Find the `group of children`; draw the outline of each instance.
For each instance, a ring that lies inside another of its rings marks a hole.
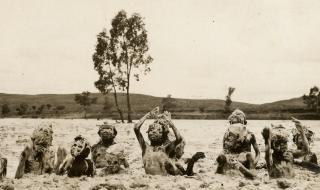
[[[281,177],[294,177],[293,164],[297,164],[316,172],[320,172],[316,155],[310,151],[309,143],[313,141],[313,132],[306,127],[301,125],[301,122],[292,117],[296,127],[293,131],[293,141],[296,145],[298,149],[288,150],[289,132],[281,125],[277,126],[267,127],[262,130],[262,134],[265,144],[265,164],[259,165],[260,153],[255,135],[247,129],[247,123],[245,114],[237,108],[228,118],[230,124],[224,135],[223,142],[223,153],[218,156],[216,160],[218,164],[216,173],[223,174],[232,169],[238,170],[246,177],[251,178],[255,177],[255,169],[266,167],[270,177],[276,178]],[[36,128],[31,136],[31,141],[24,149],[21,154],[15,178],[20,178],[27,173],[41,174],[46,173],[55,173],[58,175],[62,175],[66,174],[70,177],[78,177],[84,175],[89,176],[114,174],[119,172],[123,166],[128,169],[129,165],[126,157],[123,152],[110,148],[116,145],[115,139],[117,132],[115,125],[105,123],[100,125],[98,133],[100,137],[99,142],[91,147],[86,138],[80,135],[75,137],[69,152],[61,146],[56,149],[52,147],[53,133],[52,126],[41,126]],[[196,152],[192,157],[188,159],[185,167],[180,160],[184,153],[185,141],[172,121],[170,112],[159,113],[159,108],[157,107],[141,118],[134,126],[134,131],[140,146],[142,153],[143,166],[146,174],[155,175],[194,175],[193,167],[198,160],[205,158],[204,152]],[[151,119],[155,120],[149,126],[147,133],[150,144],[146,142],[140,131],[146,119]],[[7,161],[4,157],[0,157],[0,179],[6,175],[6,169]],[[169,139],[169,133],[174,134],[174,140]],[[255,154],[251,153],[251,147],[253,147]],[[91,154],[91,158],[87,158]]]
[[[260,153],[256,139],[254,134],[248,130],[246,125],[247,123],[245,115],[243,112],[237,109],[229,117],[230,126],[228,128],[223,140],[223,153],[217,157],[217,163],[218,161],[217,173],[223,174],[229,169],[238,169],[245,177],[253,178],[256,176],[254,170],[266,167],[271,178],[279,178],[281,177],[290,178],[294,177],[293,163],[313,171],[319,173],[320,169],[317,162],[317,157],[315,153],[311,152],[309,144],[313,141],[314,133],[306,127],[302,125],[300,121],[294,118],[291,119],[295,124],[295,129],[292,130],[293,141],[298,149],[289,149],[288,145],[290,134],[286,128],[281,125],[271,125],[271,127],[265,127],[262,131],[265,147],[265,164],[257,165],[260,157]],[[254,149],[255,155],[251,154],[251,145]]]
[[[52,126],[41,126],[35,129],[31,137],[31,141],[22,152],[20,158],[18,167],[14,178],[21,178],[26,173],[42,174],[45,173],[55,173],[59,175],[67,174],[70,177],[78,177],[84,175],[89,176],[93,176],[97,173],[95,168],[101,168],[100,175],[116,173],[121,169],[121,165],[128,167],[128,163],[121,151],[114,153],[110,153],[106,150],[111,146],[115,144],[114,138],[116,137],[117,133],[114,125],[105,124],[99,125],[99,130],[98,132],[100,139],[98,143],[92,146],[90,144],[87,139],[80,135],[75,137],[69,151],[62,147],[59,147],[54,151],[52,144],[53,137],[52,139],[53,130],[52,132]],[[91,154],[91,159],[87,157]]]

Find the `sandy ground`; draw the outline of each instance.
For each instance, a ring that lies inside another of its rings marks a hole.
[[[216,165],[215,160],[217,156],[222,150],[222,138],[227,126],[226,121],[220,120],[175,120],[174,122],[187,142],[184,158],[188,158],[194,153],[198,151],[202,151],[206,153],[206,158],[198,162],[195,166],[195,170],[198,174],[192,177],[178,176],[154,176],[146,175],[142,166],[141,151],[134,134],[133,129],[133,125],[127,124],[117,124],[118,135],[116,141],[124,145],[128,156],[130,167],[124,170],[119,174],[102,177],[97,176],[93,178],[88,177],[70,178],[66,176],[46,175],[37,176],[27,175],[23,178],[18,180],[13,179],[14,174],[18,163],[19,156],[24,146],[29,139],[33,129],[40,124],[52,124],[54,132],[54,146],[60,145],[68,147],[76,135],[81,134],[87,138],[92,144],[98,141],[97,124],[101,124],[103,121],[91,120],[36,119],[0,119],[0,151],[8,160],[8,173],[7,178],[0,185],[0,189],[6,186],[14,187],[14,189],[125,189],[178,189],[178,190],[191,189],[279,189],[278,183],[283,183],[288,185],[290,189],[320,189],[320,176],[300,168],[296,167],[296,178],[288,180],[284,179],[276,180],[270,180],[265,169],[257,171],[258,177],[254,180],[248,180],[244,178],[237,172],[232,172],[227,175],[221,175],[215,174]],[[281,123],[289,129],[294,125],[289,121],[249,121],[248,126],[256,135],[262,153],[261,162],[264,156],[263,149],[262,137],[260,133],[263,127],[274,123],[276,124]],[[311,127],[318,134],[320,134],[320,121],[305,121],[304,123]],[[320,138],[316,137],[312,149],[320,159]],[[143,126],[142,133],[145,134],[147,126],[151,121],[147,121]]]

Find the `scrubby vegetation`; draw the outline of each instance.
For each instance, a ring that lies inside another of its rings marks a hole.
[[[56,118],[83,118],[83,108],[74,101],[75,94],[66,94],[62,95],[54,94],[32,95],[0,94],[0,101],[1,109],[6,103],[5,110],[7,105],[11,111],[2,111],[2,117],[25,117]],[[139,94],[131,94],[132,106],[132,113],[133,119],[137,119],[156,106],[160,106],[160,108],[168,109],[172,112],[173,118],[182,119],[224,119],[228,116],[225,112],[225,101],[217,99],[183,99],[168,97],[157,97]],[[233,102],[231,107],[243,109],[249,119],[288,119],[291,115],[301,119],[320,119],[319,114],[304,104],[303,97],[263,104],[251,104],[239,102]],[[93,93],[89,96],[96,99],[97,103],[92,105],[87,113],[87,118],[108,118],[119,119],[119,115],[113,100],[113,94],[108,94],[104,95],[99,93]],[[126,93],[118,93],[119,105],[126,114]],[[36,107],[34,112],[32,106]]]

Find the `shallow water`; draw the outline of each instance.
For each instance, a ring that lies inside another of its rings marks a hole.
[[[73,139],[76,135],[80,134],[87,138],[92,144],[98,141],[97,124],[101,124],[104,120],[99,120],[90,119],[86,120],[80,119],[0,119],[0,148],[1,154],[8,158],[8,172],[7,177],[13,178],[18,162],[19,156],[25,145],[30,138],[31,133],[36,126],[43,124],[53,124],[54,138],[53,142],[54,146],[62,145],[68,148]],[[202,151],[206,153],[207,157],[197,167],[201,168],[207,171],[214,176],[214,165],[215,159],[222,149],[222,138],[228,124],[226,120],[174,120],[174,123],[186,140],[187,144],[185,150],[184,157],[189,157],[197,151]],[[142,167],[141,151],[134,134],[132,124],[117,124],[118,135],[116,141],[125,145],[129,159],[130,167],[126,174],[126,177],[117,177],[124,179],[137,174],[144,175],[144,171]],[[268,120],[250,120],[247,127],[255,134],[261,151],[265,148],[262,142],[261,130],[266,126],[270,126],[271,123],[276,124],[281,124],[290,129],[295,125],[290,121],[284,121],[278,120],[274,121]],[[320,121],[303,121],[303,124],[307,125],[316,133],[315,137],[315,141],[312,147],[313,152],[320,156]],[[145,135],[146,128],[151,121],[146,121],[141,131]],[[209,184],[215,184],[210,182],[210,178],[205,178],[205,174],[202,182],[204,181]],[[160,181],[167,178],[161,176],[161,180],[157,177],[152,180]],[[191,189],[196,188],[192,186],[193,182],[191,180],[188,185]],[[263,158],[264,154],[262,154],[261,159]]]

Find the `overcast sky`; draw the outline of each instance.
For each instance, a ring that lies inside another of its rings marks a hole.
[[[106,1],[48,1],[44,0],[34,1],[1,0],[0,13],[0,92],[36,94],[51,93],[78,93],[85,90],[97,92],[93,84],[98,77],[93,68],[92,56],[96,42],[96,35],[104,28],[110,29],[110,21],[122,8],[130,15],[135,12],[139,13],[144,17],[149,38],[150,54],[154,59],[151,65],[152,71],[139,82],[134,82],[130,92],[161,96],[171,94],[177,98],[209,98],[224,99],[229,85],[236,88],[233,98],[236,101],[243,101],[251,103],[262,103],[302,96],[312,85],[319,85],[320,77],[320,1],[314,0],[303,1],[299,0],[231,1],[208,0],[180,1],[169,0],[165,1],[131,1]]]

